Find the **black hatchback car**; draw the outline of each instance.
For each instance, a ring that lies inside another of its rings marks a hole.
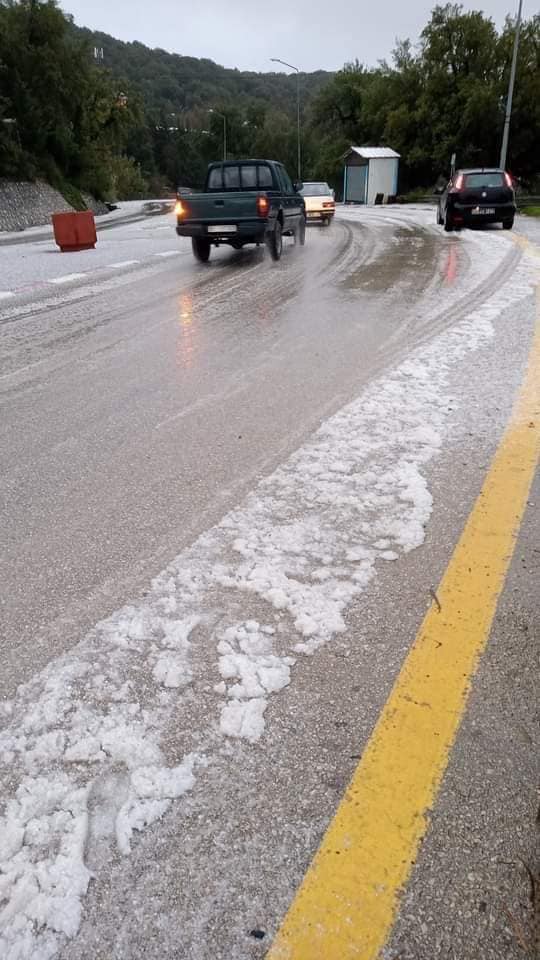
[[[438,223],[444,226],[446,231],[458,230],[462,227],[480,224],[501,222],[504,229],[512,229],[516,210],[514,190],[511,177],[506,171],[494,168],[468,169],[457,171],[440,194],[437,215]]]

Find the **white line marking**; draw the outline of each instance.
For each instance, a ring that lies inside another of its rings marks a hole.
[[[164,252],[156,253],[155,256],[164,258],[169,257],[176,256],[178,255],[180,251],[178,250],[170,250]]]
[[[48,282],[54,284],[62,284],[87,277],[85,273],[75,273],[73,274],[67,275],[57,278],[49,280]]]
[[[110,265],[111,268],[118,269],[128,267],[139,263],[140,261],[136,259],[132,259],[134,260],[129,260],[121,262],[114,263]]]
[[[10,291],[0,291],[0,300],[7,299],[12,297],[15,296],[14,292]]]

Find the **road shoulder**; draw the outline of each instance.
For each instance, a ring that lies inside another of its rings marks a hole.
[[[536,474],[511,567],[495,618],[489,642],[474,682],[471,698],[455,744],[443,785],[431,818],[430,827],[401,906],[399,918],[383,957],[387,960],[428,960],[432,957],[448,957],[463,960],[515,960],[523,957],[526,943],[532,956],[534,912],[529,871],[538,879],[540,867],[538,811],[538,785],[540,781],[538,711],[538,681],[540,662],[540,553],[540,472]]]

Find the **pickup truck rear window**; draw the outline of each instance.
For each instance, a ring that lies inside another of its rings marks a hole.
[[[229,190],[234,191],[264,189],[273,189],[273,178],[271,168],[266,164],[252,164],[230,165],[222,166],[212,168],[208,177],[207,190],[220,192]]]
[[[222,191],[223,187],[222,168],[218,167],[211,170],[209,175],[207,187],[208,190]]]
[[[256,189],[258,185],[257,180],[257,165],[242,165],[240,169],[242,188],[246,190],[251,190]]]
[[[258,167],[258,173],[259,187],[263,189],[273,189],[273,182],[272,173],[269,167],[265,164],[259,164]]]
[[[223,181],[225,190],[232,189],[240,190],[240,185],[239,168],[235,166],[227,166],[223,168]]]

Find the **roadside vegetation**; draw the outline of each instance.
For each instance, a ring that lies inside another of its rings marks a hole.
[[[222,154],[222,114],[226,115],[229,156],[264,156],[281,160],[294,173],[296,166],[296,77],[278,73],[252,73],[226,69],[212,62],[153,50],[140,43],[124,43],[106,35],[76,27],[53,0],[0,0],[0,176],[27,178],[42,176],[77,200],[77,191],[89,191],[99,198],[112,199],[164,193],[178,185],[199,187],[209,161]],[[402,154],[400,193],[423,192],[448,170],[451,153],[456,152],[459,165],[497,164],[514,33],[511,20],[499,32],[490,17],[450,4],[435,7],[418,43],[399,42],[390,60],[370,69],[355,61],[333,75],[322,71],[301,75],[303,177],[328,180],[340,195],[343,154],[351,144],[388,144]],[[540,15],[523,23],[508,167],[530,190],[540,172]],[[94,60],[93,49],[103,50],[103,59]]]

